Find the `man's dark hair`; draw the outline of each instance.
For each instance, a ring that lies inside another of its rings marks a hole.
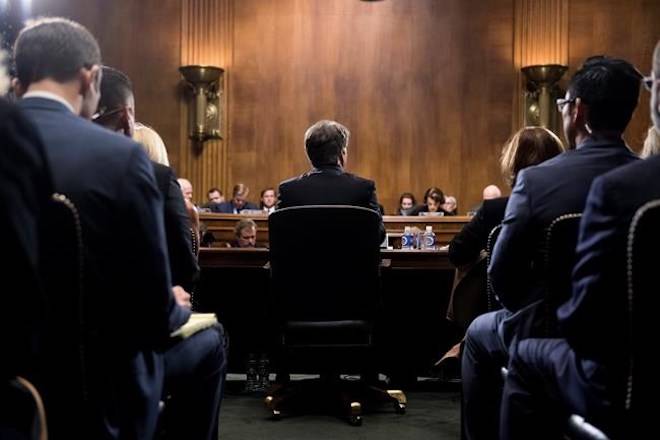
[[[305,146],[307,154],[313,166],[317,167],[325,165],[336,165],[343,149],[347,147],[350,134],[349,130],[344,126],[335,121],[325,120],[321,120],[309,127],[305,134]]]
[[[65,82],[74,78],[81,68],[90,68],[95,65],[101,65],[101,53],[97,42],[90,32],[80,24],[64,18],[43,18],[28,23],[26,27],[19,33],[14,48],[14,59],[17,77],[23,87],[27,88],[30,84],[47,78],[51,78],[59,82]]]
[[[568,87],[569,97],[574,98],[580,98],[588,107],[588,125],[594,130],[614,130],[622,133],[628,124],[636,107],[638,102],[640,83],[642,76],[628,61],[598,56],[589,58],[573,76]]]
[[[127,75],[117,69],[107,66],[103,66],[102,72],[101,89],[101,97],[99,101],[97,113],[99,117],[116,110],[122,108],[133,94],[133,87],[131,82]]]
[[[220,189],[216,187],[213,187],[208,190],[207,194],[209,194],[209,195],[215,192],[218,192],[222,197],[223,193]]]

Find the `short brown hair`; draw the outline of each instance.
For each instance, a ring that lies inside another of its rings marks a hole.
[[[500,161],[502,174],[505,179],[512,186],[519,171],[527,167],[538,164],[563,152],[564,148],[562,142],[554,133],[547,129],[542,127],[525,127],[514,134],[503,148]]]
[[[239,238],[241,233],[244,229],[250,228],[254,228],[256,232],[257,227],[256,223],[251,219],[241,219],[241,220],[237,222],[234,229],[234,233],[237,238]]]
[[[233,187],[232,196],[232,197],[236,197],[238,195],[245,196],[246,198],[249,193],[249,187],[246,185],[242,183],[238,183]]]

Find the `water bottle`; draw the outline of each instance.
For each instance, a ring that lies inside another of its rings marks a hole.
[[[401,248],[404,249],[413,249],[413,240],[414,238],[410,226],[405,226],[404,231],[404,233],[401,239]]]
[[[422,240],[422,248],[425,249],[435,249],[435,245],[436,239],[435,235],[432,229],[432,226],[428,225],[423,235]]]

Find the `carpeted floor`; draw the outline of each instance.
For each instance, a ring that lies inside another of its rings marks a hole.
[[[377,412],[364,414],[362,427],[353,427],[343,420],[330,415],[301,415],[286,417],[279,421],[270,420],[261,394],[246,394],[241,391],[245,383],[239,379],[229,377],[225,397],[222,403],[220,422],[220,440],[260,440],[264,439],[283,440],[341,440],[345,439],[364,440],[389,439],[404,440],[412,439],[455,440],[460,439],[460,417],[459,413],[460,399],[459,385],[442,383],[435,380],[420,380],[414,390],[407,391],[408,405],[406,415],[397,415],[391,407],[386,406]]]

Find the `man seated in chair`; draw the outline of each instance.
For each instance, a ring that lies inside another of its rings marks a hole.
[[[165,394],[168,398],[162,423],[166,432],[165,438],[183,438],[205,440],[217,437],[218,425],[218,414],[226,365],[226,355],[224,347],[224,334],[221,326],[203,330],[175,344],[165,352]],[[180,308],[191,309],[189,289],[191,291],[198,271],[196,257],[193,253],[190,232],[191,223],[175,176],[171,168],[152,161],[157,184],[164,200],[162,214],[164,219],[171,280],[174,285],[174,295]],[[104,65],[101,86],[102,93],[95,122],[114,131],[120,131],[130,138],[133,134],[134,118],[134,95],[131,81],[123,72]]]
[[[304,138],[304,143],[307,156],[313,168],[303,175],[286,180],[279,185],[277,209],[296,206],[315,205],[349,205],[370,208],[381,215],[374,182],[344,171],[348,157],[349,130],[338,122],[327,120],[320,120],[307,129]],[[385,237],[385,229],[381,222],[381,238]]]
[[[626,145],[622,136],[637,104],[641,76],[631,64],[623,60],[600,57],[592,57],[576,72],[569,84],[566,97],[557,103],[562,116],[564,132],[569,143],[569,150],[539,165],[522,170],[519,174],[507,205],[501,232],[496,243],[488,270],[493,288],[504,309],[479,316],[470,325],[467,332],[462,363],[464,425],[467,439],[494,438],[498,436],[501,393],[500,367],[507,365],[509,349],[517,343],[521,329],[539,324],[526,314],[542,303],[544,291],[543,280],[539,270],[543,263],[539,256],[546,229],[555,218],[567,213],[581,213],[584,209],[587,195],[593,179],[617,167],[634,162],[637,158]]]
[[[511,360],[503,397],[501,438],[514,439],[533,438],[538,439],[549,438],[563,426],[571,413],[578,414],[602,429],[612,438],[642,438],[639,425],[631,418],[627,429],[623,423],[625,392],[631,343],[643,345],[647,342],[629,340],[628,325],[631,325],[628,307],[627,271],[625,258],[629,227],[636,211],[647,202],[660,198],[660,157],[655,156],[609,172],[596,179],[591,187],[580,227],[577,264],[573,273],[573,295],[558,311],[562,339],[528,339],[520,343]],[[650,112],[656,129],[660,129],[660,41],[654,50],[652,75],[643,80],[651,92]],[[644,331],[652,332],[653,323],[644,321]],[[647,427],[654,421],[651,416],[643,418]],[[634,317],[640,323],[648,315]],[[639,386],[645,387],[638,374]]]

